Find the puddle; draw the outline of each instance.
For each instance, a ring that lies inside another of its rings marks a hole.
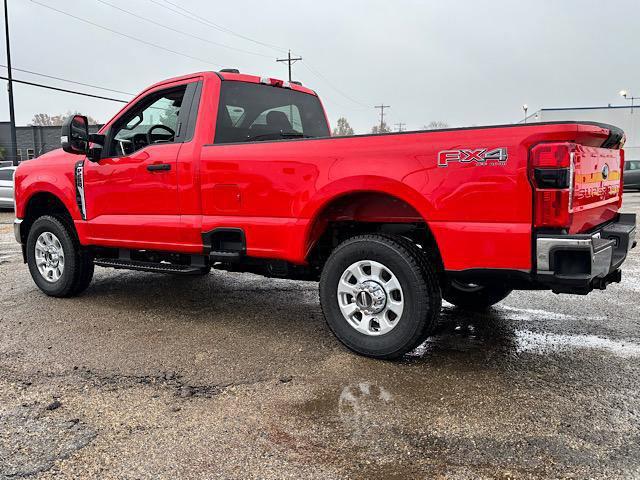
[[[493,309],[486,312],[463,312],[459,310],[454,306],[444,302],[442,310],[443,315],[452,317],[455,321],[461,315],[465,315],[470,319],[475,318],[480,319],[489,316],[496,318],[503,318],[518,321],[550,320],[559,321],[582,321],[586,319],[597,321],[607,320],[606,316],[580,315],[573,315],[539,309],[520,308],[503,305],[495,305]]]
[[[408,358],[424,358],[437,352],[447,351],[470,352],[474,351],[513,354],[530,353],[543,355],[553,353],[568,353],[577,350],[599,350],[624,358],[640,357],[640,344],[628,341],[619,341],[593,335],[577,335],[546,333],[540,333],[522,329],[517,329],[499,332],[493,337],[490,332],[477,332],[473,325],[462,326],[458,325],[451,331],[434,335],[407,355]]]
[[[340,420],[350,436],[353,443],[366,450],[370,456],[377,457],[385,453],[381,442],[375,440],[382,435],[380,420],[393,413],[393,395],[384,387],[368,382],[355,383],[344,387],[341,392],[338,399],[338,412]]]
[[[500,311],[504,311],[509,312],[509,318],[519,320],[541,319],[564,320],[572,320],[576,318],[574,316],[555,312],[552,312],[540,309],[530,309],[513,307],[501,305],[494,308]]]
[[[430,338],[407,355],[407,359],[434,356],[447,356],[453,353],[508,356],[521,353],[544,354],[572,352],[578,350],[597,350],[621,357],[640,357],[640,343],[624,340],[615,340],[595,335],[577,334],[559,334],[547,332],[538,332],[523,327],[526,322],[537,325],[543,320],[563,322],[603,321],[607,317],[597,316],[573,315],[532,308],[519,308],[501,305],[485,313],[471,313],[458,311],[455,307],[444,306],[443,311],[443,318]]]
[[[629,342],[618,341],[592,335],[570,335],[543,333],[537,333],[526,330],[515,330],[515,337],[516,342],[515,349],[516,353],[535,353],[544,354],[552,352],[559,352],[580,349],[587,349],[602,350],[621,357],[636,357],[640,356],[640,344]]]

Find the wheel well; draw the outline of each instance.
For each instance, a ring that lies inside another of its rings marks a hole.
[[[51,215],[62,219],[73,225],[72,216],[61,200],[54,195],[48,192],[41,192],[32,196],[29,200],[25,212],[25,216],[20,231],[21,240],[23,245],[25,245],[31,227],[38,218],[44,215]]]
[[[408,238],[423,249],[431,259],[438,273],[443,275],[444,267],[436,241],[427,223],[414,207],[403,200],[385,193],[373,192],[359,192],[341,197],[329,203],[315,218],[308,243],[308,261],[315,266],[321,268],[335,247],[347,239],[357,235],[373,233],[386,233],[399,235]]]

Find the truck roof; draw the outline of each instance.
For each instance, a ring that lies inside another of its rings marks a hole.
[[[264,83],[264,79],[268,79],[270,84],[287,84],[292,90],[317,96],[316,92],[311,89],[295,83],[271,77],[262,77],[255,75],[229,72],[203,71],[171,78],[163,80],[147,87],[144,91],[160,86],[167,83],[170,83],[196,77],[205,77],[216,76],[223,81],[236,81],[260,84],[260,83]]]

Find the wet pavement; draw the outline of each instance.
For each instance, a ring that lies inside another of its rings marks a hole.
[[[486,314],[468,314],[446,305],[436,334],[400,362],[373,361],[347,352],[333,337],[322,319],[315,283],[272,280],[249,274],[214,273],[204,278],[185,278],[98,268],[92,285],[83,296],[65,301],[46,297],[35,287],[12,239],[11,212],[0,215],[0,478],[434,478],[640,478],[640,248],[633,251],[624,268],[623,282],[587,296],[557,296],[547,292],[516,292]],[[640,193],[626,194],[625,210],[640,213]]]

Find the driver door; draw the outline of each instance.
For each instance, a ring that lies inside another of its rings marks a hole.
[[[89,235],[92,241],[107,246],[156,249],[176,249],[180,242],[180,215],[178,199],[177,170],[177,156],[183,142],[188,140],[187,123],[197,82],[175,84],[152,91],[140,99],[112,122],[107,131],[101,161],[94,163],[85,161],[85,195]]]

